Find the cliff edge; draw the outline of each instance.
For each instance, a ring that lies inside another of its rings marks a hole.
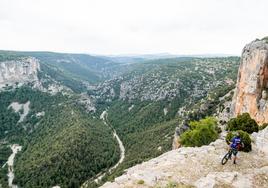
[[[234,166],[230,160],[226,165],[221,165],[221,159],[227,151],[228,147],[226,143],[223,139],[219,139],[207,146],[197,147],[183,147],[179,149],[168,152],[158,157],[131,168],[126,171],[124,175],[116,178],[114,182],[108,182],[101,187],[104,188],[130,188],[153,187],[171,187],[170,184],[174,187],[186,187],[209,188],[222,187],[245,188],[251,188],[249,187],[259,188],[268,187],[268,127],[265,129],[252,135],[253,145],[253,151],[248,153],[240,152],[238,156],[238,164]]]

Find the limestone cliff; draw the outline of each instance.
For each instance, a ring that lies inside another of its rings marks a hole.
[[[242,113],[247,112],[260,124],[264,123],[268,123],[268,98],[267,94],[268,88],[268,45],[267,41],[263,40],[256,40],[248,44],[244,47],[241,58],[241,63],[239,69],[236,88],[232,104],[232,111],[234,116]]]
[[[37,59],[30,57],[28,58],[24,58],[16,60],[0,62],[0,89],[5,86],[7,85],[22,84],[31,82],[32,83],[37,82],[38,80],[37,74],[40,69],[40,65]]]

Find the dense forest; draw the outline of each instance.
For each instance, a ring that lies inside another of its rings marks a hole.
[[[93,118],[84,112],[82,108],[75,103],[75,98],[59,94],[55,96],[25,87],[23,87],[13,91],[1,92],[0,102],[1,106],[0,120],[0,124],[5,126],[1,128],[1,138],[5,138],[5,141],[11,143],[18,143],[23,146],[23,150],[19,152],[15,163],[16,175],[15,183],[23,187],[48,187],[56,185],[63,187],[77,187],[86,180],[94,176],[101,171],[111,166],[117,162],[119,157],[119,153],[117,144],[113,138],[110,130],[99,120]],[[19,119],[19,114],[8,108],[11,102],[25,103],[30,100],[30,111],[26,118],[23,122],[17,123]],[[11,151],[6,144],[0,148],[1,165],[4,163]],[[1,177],[5,177],[0,181],[6,181],[6,176],[7,168],[1,168]],[[44,112],[44,117],[39,117],[35,116],[39,112]]]

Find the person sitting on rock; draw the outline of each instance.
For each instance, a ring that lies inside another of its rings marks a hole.
[[[234,137],[231,140],[230,148],[232,152],[232,153],[234,156],[233,164],[236,164],[237,154],[239,150],[243,147],[243,143],[241,139],[240,134],[239,132],[236,132]]]

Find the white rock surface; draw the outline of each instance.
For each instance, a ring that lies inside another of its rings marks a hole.
[[[44,111],[36,113],[36,117],[43,117],[45,114],[45,112]]]
[[[17,60],[0,62],[0,89],[5,86],[7,85],[11,85],[20,84],[31,82],[31,83],[38,82],[38,78],[37,74],[40,69],[40,65],[37,59],[30,57],[28,58],[22,58],[21,60]]]
[[[20,114],[20,118],[18,122],[18,123],[22,122],[27,115],[28,115],[30,108],[29,109],[30,101],[28,101],[24,104],[21,104],[17,102],[12,102],[9,106],[8,108],[12,108],[15,112]],[[22,109],[22,113],[21,111]]]
[[[86,93],[82,93],[80,94],[79,103],[81,104],[86,108],[87,112],[96,112],[96,108],[92,98]]]
[[[163,110],[165,117],[167,115],[168,111],[167,107],[166,109],[165,107]]]
[[[267,158],[268,156],[268,128],[265,129],[257,133],[253,133],[253,136],[252,136],[257,147],[257,149],[260,154],[264,154]]]
[[[258,133],[253,136],[256,141],[256,144],[253,143],[253,151],[248,153],[239,152],[238,156],[237,165],[233,165],[230,160],[226,165],[221,165],[221,159],[227,151],[228,147],[226,143],[223,139],[219,139],[207,146],[197,147],[183,147],[179,149],[170,151],[158,157],[128,169],[125,174],[115,179],[114,182],[107,182],[101,187],[105,188],[150,187],[164,187],[171,182],[175,182],[179,184],[189,185],[200,188],[228,187],[243,188],[251,187],[258,188],[268,187],[268,160],[266,151],[268,143],[268,128]],[[138,180],[143,180],[144,184],[142,185],[138,184]]]
[[[128,111],[131,111],[134,107],[135,105],[132,104],[128,109]]]
[[[11,145],[12,153],[9,157],[7,162],[8,168],[8,175],[7,173],[8,179],[8,186],[12,188],[17,188],[17,185],[15,185],[14,186],[13,181],[15,177],[14,170],[13,165],[14,167],[14,160],[17,153],[17,152],[21,151],[22,147],[16,144]]]

